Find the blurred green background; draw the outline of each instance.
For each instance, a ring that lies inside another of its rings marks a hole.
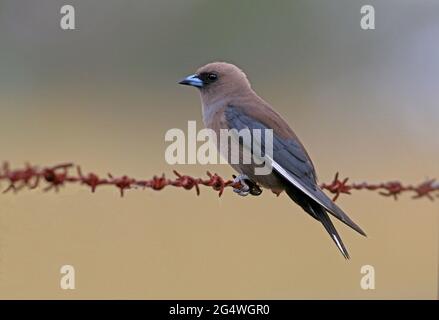
[[[439,176],[439,87],[439,3],[435,1],[394,0],[378,1],[237,1],[165,0],[157,1],[76,0],[68,2],[53,0],[0,0],[0,158],[21,166],[26,160],[43,166],[71,160],[96,173],[126,174],[145,178],[175,169],[164,162],[165,132],[172,127],[186,129],[188,120],[198,120],[201,127],[201,109],[197,91],[176,85],[177,81],[206,63],[219,60],[238,64],[247,74],[255,90],[286,118],[308,149],[322,181],[330,181],[337,170],[354,180],[375,182],[397,179],[410,183]],[[353,259],[346,263],[320,225],[284,196],[277,198],[267,192],[257,198],[241,198],[227,191],[221,199],[207,189],[198,199],[193,193],[170,189],[161,192],[131,191],[121,200],[116,190],[101,188],[95,195],[80,187],[68,187],[57,195],[38,191],[0,195],[0,298],[205,298],[319,298],[379,299],[384,298],[438,298],[438,204],[425,199],[414,201],[407,195],[396,202],[365,191],[342,197],[338,202],[369,235],[365,240],[340,223],[335,223]],[[60,266],[71,263],[76,269],[76,290],[64,291],[59,288]],[[185,173],[203,175],[208,169],[227,177],[234,172],[227,166],[188,165],[174,167]],[[65,31],[60,28],[60,7],[68,3],[76,8],[76,30]],[[360,8],[367,3],[375,7],[376,30],[365,31],[360,28]],[[361,265],[374,265],[376,274],[376,290],[361,290]]]

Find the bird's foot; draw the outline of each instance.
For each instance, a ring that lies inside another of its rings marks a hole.
[[[236,193],[241,196],[246,196],[249,194],[256,196],[260,195],[262,193],[262,189],[256,183],[249,179],[247,175],[241,175],[237,176],[233,175],[234,180],[233,181],[234,184],[239,184],[239,187],[234,187],[233,190]]]

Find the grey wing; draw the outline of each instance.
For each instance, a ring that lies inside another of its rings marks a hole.
[[[273,132],[273,152],[274,162],[282,168],[283,168],[292,174],[310,189],[315,190],[316,188],[316,178],[314,168],[306,153],[302,147],[297,141],[282,139]],[[241,109],[231,106],[225,109],[225,117],[229,128],[240,130],[247,128],[252,132],[253,129],[257,129],[261,130],[270,129],[266,125],[243,112]],[[265,147],[265,137],[263,133],[261,136],[261,146],[263,150]]]
[[[313,200],[319,204],[335,217],[361,234],[366,235],[364,231],[345,214],[319,187],[317,183],[313,166],[302,146],[296,140],[283,138],[273,133],[273,157],[271,158],[266,153],[266,157],[271,163],[273,170]],[[233,106],[228,106],[225,111],[225,118],[229,127],[239,130],[247,128],[251,131],[254,129],[273,129],[267,127],[263,122],[246,113],[240,108]],[[264,138],[261,142],[261,147],[264,148]]]

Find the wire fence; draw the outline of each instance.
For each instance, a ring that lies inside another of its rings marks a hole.
[[[12,168],[8,162],[4,162],[0,169],[0,185],[4,193],[41,188],[46,192],[51,190],[58,191],[64,186],[75,184],[87,187],[94,193],[98,187],[108,186],[118,189],[122,197],[127,190],[138,189],[162,190],[169,186],[190,190],[194,189],[199,196],[201,186],[213,189],[221,196],[226,188],[233,187],[239,187],[239,184],[230,179],[225,179],[217,174],[208,172],[205,178],[194,177],[173,171],[174,178],[167,178],[164,174],[144,180],[126,176],[115,176],[109,173],[105,176],[100,176],[92,172],[84,173],[80,166],[73,163],[64,163],[52,166],[42,167],[27,164],[21,168]],[[410,193],[413,199],[425,198],[431,200],[439,197],[439,183],[434,179],[430,179],[417,184],[404,184],[398,180],[379,183],[370,183],[366,182],[356,183],[350,183],[348,178],[340,178],[338,172],[331,183],[323,183],[319,186],[333,195],[333,201],[337,200],[341,194],[350,194],[354,191],[367,190],[375,192],[381,196],[392,197],[396,200],[402,193]],[[7,185],[2,187],[2,182]]]

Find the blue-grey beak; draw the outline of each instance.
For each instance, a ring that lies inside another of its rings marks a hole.
[[[199,79],[197,74],[195,74],[187,77],[180,81],[179,84],[192,86],[200,88],[203,87],[203,82],[200,78]]]

